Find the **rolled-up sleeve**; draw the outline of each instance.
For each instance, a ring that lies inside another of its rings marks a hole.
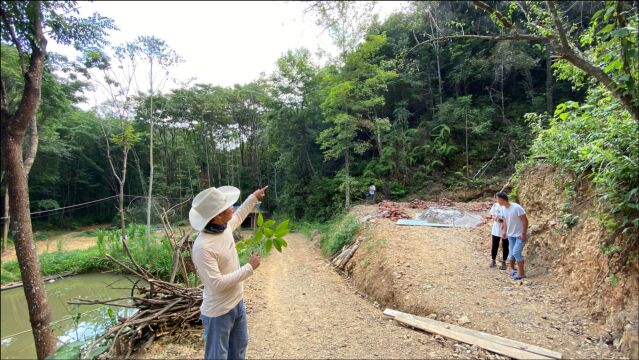
[[[257,196],[256,198],[252,193],[242,204],[234,214],[232,218],[229,222],[228,225],[233,231],[237,229],[242,223],[246,218],[250,212],[254,209],[258,201]]]
[[[214,252],[206,251],[201,254],[203,266],[198,269],[203,273],[200,275],[206,287],[215,291],[223,291],[243,281],[253,273],[253,267],[248,263],[234,271],[227,274],[222,274],[219,269],[217,256]]]

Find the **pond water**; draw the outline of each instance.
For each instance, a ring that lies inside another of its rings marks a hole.
[[[104,331],[110,322],[107,307],[100,305],[70,305],[66,302],[74,298],[95,299],[106,299],[130,296],[132,283],[136,278],[115,274],[84,274],[58,280],[46,284],[47,297],[52,314],[52,326],[58,339],[58,346],[77,340],[82,340],[90,338]],[[1,323],[0,332],[1,338],[0,359],[16,359],[35,358],[36,354],[32,334],[30,330],[29,317],[23,287],[1,291]],[[132,309],[113,308],[112,314],[119,315],[126,315],[127,310],[131,313]]]

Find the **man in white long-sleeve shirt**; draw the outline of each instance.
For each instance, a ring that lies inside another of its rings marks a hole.
[[[232,205],[239,199],[240,190],[231,186],[224,186],[219,188],[210,188],[203,191],[195,197],[189,215],[191,226],[200,233],[193,245],[192,258],[198,274],[204,285],[201,312],[205,338],[205,359],[244,359],[248,342],[248,332],[245,306],[242,299],[243,291],[243,281],[251,275],[260,265],[259,254],[252,254],[247,264],[240,266],[232,232],[239,227],[258,202],[262,200],[267,187],[257,190],[245,200],[234,214]]]

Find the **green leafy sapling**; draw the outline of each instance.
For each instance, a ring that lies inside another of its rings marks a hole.
[[[290,232],[289,224],[289,220],[285,220],[277,224],[275,220],[269,220],[265,221],[262,214],[258,214],[257,222],[257,226],[252,237],[240,241],[236,243],[236,248],[240,256],[243,257],[253,253],[258,253],[267,256],[274,247],[279,252],[288,245],[283,237]]]

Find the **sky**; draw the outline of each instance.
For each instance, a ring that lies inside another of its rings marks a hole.
[[[119,30],[110,33],[111,44],[118,44],[133,40],[140,35],[153,35],[163,40],[183,58],[184,62],[172,70],[171,76],[182,81],[193,77],[197,82],[225,86],[247,83],[258,78],[262,72],[269,75],[275,68],[276,60],[289,49],[306,47],[314,54],[320,47],[335,56],[336,50],[326,32],[316,25],[312,14],[304,14],[305,3],[300,2],[234,1],[182,1],[178,2],[164,1],[149,2],[123,1],[97,1],[93,2],[79,2],[81,16],[87,16],[96,12],[113,19]],[[389,14],[406,6],[406,2],[379,1],[374,9],[384,20]],[[51,44],[47,50],[75,56],[73,49]],[[165,91],[178,85],[167,83]]]

